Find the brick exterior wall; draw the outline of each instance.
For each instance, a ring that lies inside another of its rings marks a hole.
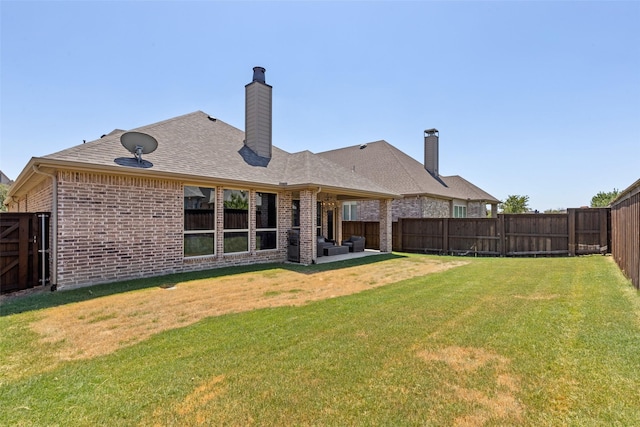
[[[290,191],[277,191],[278,217],[278,248],[273,250],[256,251],[255,223],[256,189],[248,189],[250,197],[250,211],[249,252],[224,254],[224,186],[207,185],[216,188],[216,255],[183,258],[184,224],[184,183],[179,181],[72,171],[58,171],[58,220],[57,283],[59,290],[129,279],[162,275],[177,272],[194,271],[221,267],[287,261],[288,232],[291,228],[292,203],[293,195]],[[316,209],[317,195],[315,189],[300,191],[300,263],[311,264],[316,260]],[[35,187],[25,196],[9,205],[12,211],[32,212],[52,210],[52,181],[48,178]],[[342,205],[333,200],[323,210],[322,221],[324,233],[327,228],[327,210],[333,208],[336,222],[335,238],[341,240]],[[379,202],[368,202],[376,207],[376,216],[379,211]]]
[[[223,227],[224,187],[216,186],[217,207],[216,256],[183,258],[184,208],[183,182],[65,171],[58,171],[58,271],[57,284],[60,290],[133,278],[154,276],[183,271],[194,271],[219,267],[285,261],[287,254],[287,232],[291,227],[291,192],[278,192],[278,248],[273,250],[255,251],[255,189],[250,189],[250,249],[246,253],[224,254]],[[11,210],[18,212],[52,211],[52,182],[47,179],[30,191],[26,196],[10,205]]]
[[[145,277],[176,272],[182,268],[183,186],[178,182],[75,172],[60,172],[58,186],[58,287],[71,287],[138,277]]]
[[[8,211],[13,212],[50,212],[52,208],[52,180],[48,177],[31,190],[28,195],[16,202],[10,202],[8,206]]]

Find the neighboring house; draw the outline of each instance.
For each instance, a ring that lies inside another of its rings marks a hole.
[[[298,251],[300,263],[312,264],[317,256],[316,236],[321,234],[341,240],[341,200],[377,201],[379,211],[381,252],[391,252],[391,201],[401,196],[384,186],[308,151],[289,153],[272,146],[271,135],[272,88],[265,83],[264,69],[256,66],[252,82],[246,86],[245,133],[200,111],[128,131],[116,130],[96,140],[45,156],[32,158],[10,189],[7,206],[12,212],[51,212],[51,284],[60,288],[82,286],[131,278],[243,264],[287,261],[289,250]],[[120,144],[133,136],[157,141],[156,151],[133,155]],[[291,242],[288,232],[298,230],[299,240]]]
[[[440,176],[438,170],[439,132],[435,129],[425,130],[425,160],[424,165],[385,141],[380,141],[318,153],[318,155],[355,172],[403,196],[403,198],[394,200],[392,205],[392,220],[395,221],[399,218],[424,218],[463,217],[480,218],[487,217],[487,205],[491,206],[490,213],[494,218],[497,214],[497,206],[499,202],[496,198],[459,176]],[[378,205],[376,201],[354,201],[343,202],[343,220],[377,221]]]
[[[3,184],[8,186],[12,184],[13,182],[10,178],[5,175],[1,170],[0,173],[0,184]]]

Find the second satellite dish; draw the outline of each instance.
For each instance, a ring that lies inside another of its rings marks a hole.
[[[153,137],[144,133],[132,131],[133,132],[127,132],[121,135],[120,139],[122,145],[136,157],[138,163],[142,163],[142,154],[149,154],[156,150],[158,145],[157,140]]]

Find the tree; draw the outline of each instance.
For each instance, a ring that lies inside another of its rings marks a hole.
[[[615,188],[610,192],[599,192],[594,196],[592,197],[591,202],[591,207],[606,207],[610,205],[615,199],[619,195],[619,191]]]
[[[543,212],[546,214],[565,214],[567,213],[567,209],[565,208],[559,208],[555,209],[548,209]]]
[[[4,184],[0,184],[0,211],[6,211],[6,207],[4,203],[5,200],[8,192],[9,187],[8,186]]]
[[[527,205],[529,200],[529,196],[525,195],[524,196],[516,195],[509,195],[506,200],[507,201],[501,202],[499,206],[503,213],[526,213],[529,209]]]

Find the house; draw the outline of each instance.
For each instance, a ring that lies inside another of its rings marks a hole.
[[[140,277],[236,265],[296,260],[304,264],[314,263],[318,256],[317,235],[342,241],[343,212],[358,212],[358,219],[380,221],[380,252],[392,251],[392,220],[402,216],[408,217],[481,215],[486,204],[497,204],[496,199],[459,177],[440,177],[437,172],[437,142],[430,133],[425,139],[425,150],[429,151],[427,168],[384,141],[316,154],[309,151],[289,153],[276,147],[272,141],[272,87],[265,82],[265,68],[255,67],[252,81],[245,86],[245,132],[205,113],[198,111],[127,131],[117,129],[99,138],[47,156],[32,158],[12,185],[5,203],[11,212],[50,212],[50,282],[53,287],[67,288]]]
[[[10,186],[13,182],[10,178],[1,171],[0,172],[0,184]]]
[[[128,131],[116,130],[98,139],[47,156],[31,158],[8,193],[8,209],[14,212],[51,212],[50,255],[51,284],[60,289],[140,277],[242,264],[286,261],[290,250],[298,251],[299,262],[312,264],[317,257],[316,236],[330,230],[336,240],[341,240],[341,200],[376,201],[380,208],[380,251],[391,252],[391,201],[400,195],[375,182],[308,151],[288,153],[273,145],[271,135],[272,87],[265,83],[265,68],[255,67],[253,79],[245,88],[245,132],[199,111]],[[290,229],[298,232],[290,239]]]
[[[425,130],[424,141],[425,164],[419,162],[385,141],[379,141],[318,153],[318,155],[349,169],[402,195],[402,199],[395,199],[392,204],[392,220],[395,221],[399,218],[431,218],[462,217],[481,218],[487,216],[487,205],[491,205],[491,216],[496,217],[499,200],[460,176],[440,176],[439,171],[439,132],[435,129]],[[343,206],[343,219],[370,221],[377,221],[378,209],[377,201],[344,201]]]

